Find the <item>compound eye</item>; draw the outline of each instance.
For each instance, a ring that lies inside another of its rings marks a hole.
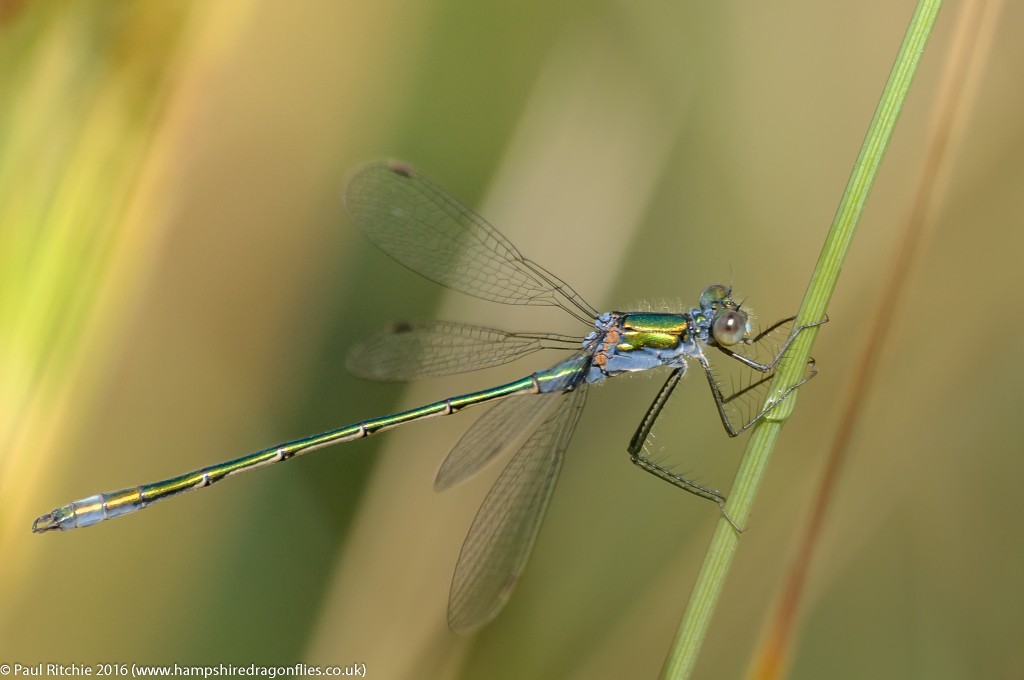
[[[722,346],[731,346],[737,344],[745,337],[747,330],[747,320],[745,314],[732,310],[723,310],[715,316],[712,326],[712,334],[715,341]]]
[[[729,288],[720,284],[716,284],[707,287],[702,293],[700,297],[699,304],[703,310],[716,305],[728,299],[731,293]]]

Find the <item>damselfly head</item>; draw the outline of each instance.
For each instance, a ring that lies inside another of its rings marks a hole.
[[[742,341],[750,332],[748,316],[731,297],[731,288],[721,284],[715,284],[705,288],[700,297],[700,308],[711,317],[711,333],[715,342],[722,346],[730,346],[735,345]]]
[[[714,284],[705,288],[700,296],[699,305],[703,311],[712,313],[721,306],[732,307],[733,305],[731,298],[731,288],[721,284]]]

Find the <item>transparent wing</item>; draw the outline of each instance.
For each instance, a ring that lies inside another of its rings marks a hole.
[[[462,548],[453,578],[448,609],[448,623],[453,631],[466,634],[473,632],[494,618],[506,604],[527,562],[552,493],[563,458],[585,401],[586,383],[574,391],[563,395],[541,395],[538,399],[554,401],[554,408],[510,461],[488,494],[476,516]]]
[[[543,349],[579,349],[581,339],[563,335],[532,333],[510,333],[494,329],[442,321],[425,322],[405,322],[394,324],[390,329],[367,338],[351,352],[345,365],[352,374],[363,378],[382,381],[401,381],[440,376],[482,369],[505,364]]]
[[[521,395],[508,398],[490,409],[471,426],[453,447],[441,465],[435,477],[434,490],[441,492],[473,475],[492,460],[523,441],[533,430],[532,426],[545,410],[549,410],[555,400],[564,399],[561,393],[537,395]]]
[[[346,192],[346,204],[356,224],[372,242],[393,258],[413,271],[443,286],[484,299],[509,304],[556,306],[586,321],[596,316],[596,311],[576,294],[564,281],[522,256],[516,248],[489,223],[410,168],[398,163],[376,163],[362,168],[350,179]]]

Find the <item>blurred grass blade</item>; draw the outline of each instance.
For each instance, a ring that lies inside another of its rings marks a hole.
[[[94,351],[116,339],[119,322],[110,312],[136,292],[148,258],[141,256],[156,233],[158,220],[139,220],[139,187],[146,183],[145,167],[161,117],[180,40],[189,19],[188,5],[135,3],[49,5],[32,3],[10,12],[0,30],[0,250],[0,448],[0,493],[8,510],[0,515],[0,551],[6,552],[12,537],[28,531],[27,520],[35,510],[24,507],[36,484],[55,474],[59,461],[55,451],[85,414],[65,410],[72,390],[92,390],[103,368],[86,359],[99,355],[116,361],[116,342],[105,352]]]

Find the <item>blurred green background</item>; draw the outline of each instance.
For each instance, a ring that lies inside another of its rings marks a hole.
[[[513,329],[579,331],[557,313],[506,308],[447,293],[402,269],[362,240],[340,206],[345,175],[365,160],[404,159],[485,215],[530,257],[553,270],[601,310],[643,303],[691,305],[705,284],[730,280],[764,320],[795,312],[914,3],[476,2],[470,0],[273,2],[7,2],[0,13],[0,663],[364,664],[373,678],[651,678],[659,669],[718,515],[715,508],[637,471],[624,448],[660,381],[638,378],[592,391],[531,564],[503,616],[472,639],[452,636],[443,623],[448,584],[463,536],[497,469],[441,496],[431,492],[432,472],[475,414],[436,420],[317,454],[87,530],[34,537],[32,518],[73,499],[167,477],[279,442],[524,374],[554,356],[480,374],[399,386],[366,383],[346,375],[343,358],[358,339],[396,319],[441,317]],[[1024,92],[1020,85],[1022,7],[1008,2],[948,189],[914,275],[836,497],[811,578],[791,678],[1018,678],[1024,675],[1024,564],[1021,408],[1020,318]],[[960,3],[948,2],[880,175],[815,353],[821,373],[806,389],[773,461],[697,669],[698,678],[740,678],[749,664],[815,488],[871,312],[887,302],[882,286],[921,168],[927,126]],[[691,374],[658,429],[658,457],[720,488],[728,484],[744,444],[724,437],[702,378]]]

